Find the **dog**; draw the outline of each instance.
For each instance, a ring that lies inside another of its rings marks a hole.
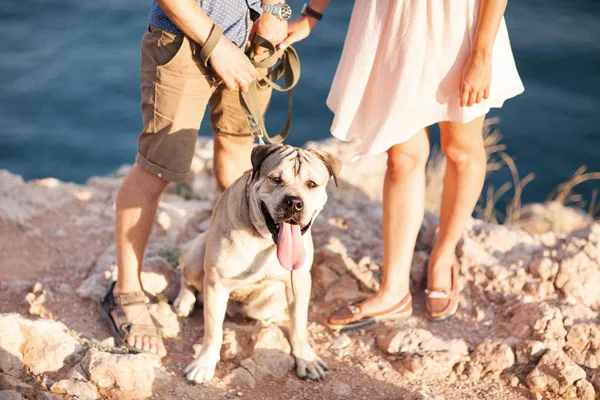
[[[181,316],[187,316],[192,311],[196,298],[193,288],[202,293],[204,306],[204,339],[200,353],[184,371],[190,383],[203,383],[212,379],[219,360],[223,337],[223,324],[229,299],[242,303],[244,312],[251,318],[267,320],[288,307],[290,323],[290,343],[296,363],[296,371],[299,378],[320,381],[326,376],[327,366],[316,354],[308,342],[307,319],[311,287],[311,268],[314,250],[310,229],[313,222],[326,203],[327,198],[326,187],[331,177],[336,185],[342,162],[330,153],[314,150],[306,150],[286,145],[260,145],[253,148],[251,156],[252,168],[225,190],[218,200],[214,208],[209,229],[184,246],[180,260],[182,283],[180,292],[174,303],[175,310]]]

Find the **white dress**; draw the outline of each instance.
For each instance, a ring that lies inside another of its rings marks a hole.
[[[344,141],[356,140],[360,142],[358,155],[377,154],[385,151],[394,145],[408,140],[421,129],[441,121],[468,122],[486,113],[493,107],[501,107],[505,100],[522,93],[524,89],[516,68],[504,19],[500,24],[492,54],[492,78],[489,98],[471,107],[460,107],[459,89],[462,70],[469,56],[476,26],[479,7],[479,0],[356,0],[342,54],[326,104],[336,114],[330,131],[334,136]]]

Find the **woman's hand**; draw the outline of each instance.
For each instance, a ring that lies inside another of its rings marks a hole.
[[[470,56],[463,70],[460,91],[460,105],[469,107],[482,101],[482,99],[487,99],[490,93],[490,89],[492,72],[492,57],[491,52],[481,51],[474,51]]]
[[[286,39],[278,46],[280,49],[288,46],[294,43],[302,40],[309,36],[312,29],[317,22],[317,20],[311,17],[304,16],[288,24],[288,34]]]

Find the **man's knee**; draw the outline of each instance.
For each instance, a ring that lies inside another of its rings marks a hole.
[[[159,199],[169,182],[150,173],[141,168],[138,164],[134,164],[124,179],[117,195],[115,207],[119,208],[130,207],[135,204],[140,204],[155,201]]]
[[[213,170],[217,185],[219,190],[224,190],[229,186],[245,172],[251,167],[250,155],[253,147],[253,138],[249,135],[238,135],[216,134],[215,138],[214,155]]]

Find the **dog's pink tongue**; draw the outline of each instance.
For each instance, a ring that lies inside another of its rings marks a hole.
[[[302,238],[300,226],[282,222],[280,226],[277,243],[277,256],[280,263],[286,270],[295,270],[301,267],[304,263],[306,254]]]

